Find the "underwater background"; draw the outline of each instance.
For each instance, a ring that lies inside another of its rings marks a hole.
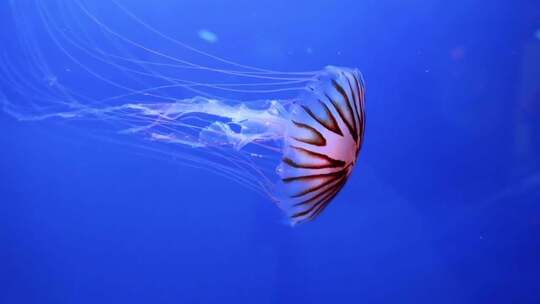
[[[287,71],[319,70],[328,65],[358,67],[366,80],[367,125],[365,143],[356,168],[346,186],[318,220],[294,227],[287,226],[280,211],[268,200],[227,179],[169,161],[135,153],[124,146],[92,138],[65,122],[20,122],[0,112],[0,303],[457,303],[540,303],[540,2],[533,0],[503,1],[352,0],[156,1],[122,0],[122,4],[144,21],[196,48],[248,65]],[[11,0],[0,3],[0,55],[19,33],[12,20],[23,16],[10,10]],[[140,30],[103,1],[83,1],[129,36]],[[71,79],[90,93],[102,90],[80,79]],[[140,34],[141,44],[156,43],[154,34]],[[191,58],[179,49],[178,57],[205,64],[204,57]],[[11,66],[24,66],[24,57],[10,62]],[[65,12],[50,10],[51,17]],[[36,15],[28,12],[26,21]]]

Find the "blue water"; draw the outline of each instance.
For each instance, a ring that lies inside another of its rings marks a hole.
[[[21,122],[4,113],[0,114],[0,303],[437,303],[540,303],[540,122],[540,5],[539,1],[315,0],[153,1],[122,0],[122,4],[151,25],[196,48],[249,65],[288,71],[318,70],[329,64],[360,68],[367,83],[367,121],[365,144],[357,167],[345,188],[317,221],[292,228],[285,224],[281,212],[268,200],[226,179],[94,137],[64,121]],[[154,34],[144,33],[118,11],[98,0],[85,0],[101,18],[147,45],[162,46]],[[22,18],[21,11],[13,13],[7,0],[0,4],[0,54],[13,54],[13,40],[22,35],[11,18]],[[92,93],[108,93],[82,76],[72,76],[71,85]],[[216,62],[164,44],[163,48],[182,58],[212,65]],[[38,16],[29,4],[25,21],[38,25]],[[24,55],[9,60],[13,66],[25,67]],[[47,50],[57,47],[45,38],[35,41]],[[66,62],[49,55],[47,64],[56,67]],[[52,19],[71,12],[49,9]],[[99,66],[100,72],[115,73],[113,67]],[[89,27],[86,37],[102,37]],[[8,90],[10,83],[0,78],[1,89]],[[83,29],[91,22],[80,20]]]

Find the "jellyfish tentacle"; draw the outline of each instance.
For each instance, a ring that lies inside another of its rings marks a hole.
[[[104,23],[88,10],[79,0],[73,1],[77,4],[81,11],[97,25],[107,32],[128,44],[136,47],[148,52],[149,53],[176,62],[187,65],[189,67],[231,75],[254,78],[263,79],[286,80],[298,80],[298,78],[291,78],[292,74],[286,77],[281,77],[263,74],[252,73],[248,73],[241,71],[235,71],[223,69],[219,69],[197,64],[171,56],[159,51],[145,46],[120,34]]]
[[[118,7],[127,15],[136,22],[141,25],[145,28],[163,38],[174,43],[175,44],[199,54],[223,63],[250,71],[252,71],[247,73],[260,74],[271,74],[294,75],[311,75],[317,72],[287,72],[275,71],[247,65],[238,63],[228,59],[222,57],[216,56],[207,52],[202,51],[167,35],[142,20],[137,16],[130,11],[124,6],[120,5],[118,2],[113,0],[112,2]]]
[[[353,170],[363,144],[366,120],[364,80],[357,70],[330,66],[319,72],[283,72],[249,66],[203,52],[168,36],[149,26],[126,9],[121,7],[130,18],[159,37],[205,57],[226,64],[225,69],[191,62],[166,51],[146,45],[136,38],[127,37],[95,15],[91,5],[80,0],[70,2],[34,0],[26,3],[37,7],[37,23],[24,14],[26,7],[18,1],[11,0],[10,5],[20,15],[16,22],[20,32],[21,56],[25,61],[9,59],[6,52],[0,52],[0,74],[6,78],[0,89],[0,99],[4,112],[20,120],[40,120],[49,119],[103,122],[119,133],[137,135],[151,141],[152,145],[140,145],[143,150],[174,156],[182,163],[209,170],[271,197],[283,210],[293,225],[317,218],[341,191]],[[301,92],[297,98],[274,99],[258,96],[259,100],[240,102],[214,95],[220,92],[267,94]],[[179,77],[178,69],[210,75],[227,77],[227,81],[200,81]],[[54,50],[44,50],[32,34],[37,28],[45,34],[44,38],[50,40]],[[82,76],[82,81],[70,79],[69,68],[76,68]],[[102,45],[94,41],[92,30],[96,30],[106,40]],[[81,36],[69,24],[78,17],[84,19],[74,25],[82,30]],[[91,85],[84,86],[87,78],[102,90],[88,91]],[[51,13],[53,7],[63,12],[57,21]],[[62,57],[54,66],[46,59]],[[185,89],[199,96],[185,98]],[[27,69],[20,69],[12,62],[16,62]],[[85,29],[89,20],[92,27]],[[141,58],[132,53],[143,53]]]

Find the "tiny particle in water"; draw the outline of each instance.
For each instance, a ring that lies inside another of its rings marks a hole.
[[[311,54],[313,53],[313,49],[310,47],[309,46],[306,50],[306,53]]]
[[[463,46],[456,46],[450,50],[450,56],[452,60],[456,61],[460,61],[464,59],[466,55],[466,48]]]
[[[53,75],[49,75],[51,76],[46,77],[45,80],[47,83],[49,87],[53,87],[54,86],[58,83],[58,78],[55,76]]]
[[[208,30],[202,29],[198,31],[198,36],[203,40],[210,43],[214,43],[217,42],[218,38],[216,34],[215,33]]]
[[[535,33],[535,38],[539,40],[540,40],[540,29],[538,29]]]

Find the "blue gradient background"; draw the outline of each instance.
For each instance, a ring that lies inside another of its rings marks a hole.
[[[318,221],[294,228],[282,224],[281,214],[270,202],[229,181],[204,172],[128,152],[124,147],[83,138],[78,131],[55,123],[22,123],[0,113],[0,303],[468,303],[540,303],[540,40],[534,36],[540,28],[540,3],[536,1],[473,0],[469,1],[386,0],[250,1],[146,1],[120,1],[150,23],[196,47],[247,64],[294,71],[318,69],[329,64],[361,68],[367,83],[368,120],[365,145],[359,163],[348,184]],[[0,4],[0,37],[4,43],[17,33],[6,20],[10,14],[7,3]],[[214,31],[219,40],[212,45],[197,38],[199,28]]]

